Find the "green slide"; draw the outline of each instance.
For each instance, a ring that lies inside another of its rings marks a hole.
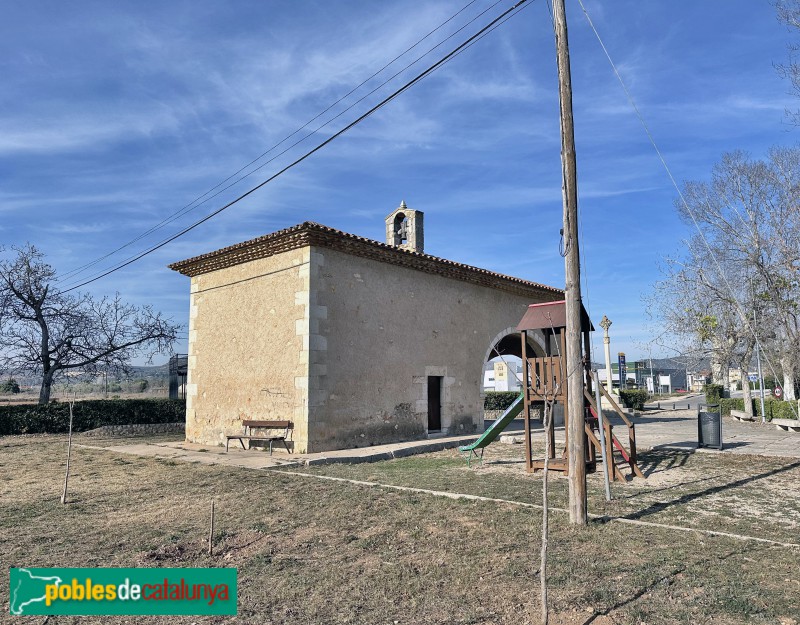
[[[458,450],[463,453],[468,453],[467,459],[469,467],[473,455],[480,458],[482,463],[483,452],[484,448],[494,441],[505,428],[522,412],[524,405],[524,396],[522,392],[516,399],[506,410],[476,441],[468,445],[459,447]],[[479,448],[481,451],[480,455],[476,452]]]

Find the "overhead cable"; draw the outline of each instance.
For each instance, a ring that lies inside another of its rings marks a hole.
[[[111,274],[139,260],[189,232],[252,194],[302,162],[347,132],[452,59],[500,22],[524,5],[529,0],[519,0],[518,2],[495,18],[443,57],[340,130],[298,158],[241,195],[176,233],[120,264],[94,277],[63,290],[62,292],[69,292],[87,285]]]

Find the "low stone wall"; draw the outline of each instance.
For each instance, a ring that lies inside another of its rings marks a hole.
[[[81,433],[82,436],[133,435],[159,434],[170,433],[184,433],[185,429],[185,423],[181,422],[175,422],[173,423],[145,424],[113,425],[100,427]]]
[[[553,413],[554,425],[559,426],[564,425],[564,413],[563,406],[555,403]],[[484,420],[491,421],[498,419],[504,414],[505,410],[484,410]],[[531,418],[536,421],[541,421],[542,417],[542,408],[536,407],[531,408]],[[519,415],[517,418],[521,423],[523,420],[523,416]]]

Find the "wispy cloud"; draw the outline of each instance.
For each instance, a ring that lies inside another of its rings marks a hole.
[[[3,82],[3,114],[0,120],[0,209],[5,244],[30,240],[44,248],[62,272],[86,263],[127,242],[182,207],[301,126],[464,6],[465,2],[299,3],[136,3],[124,0],[115,4],[51,4],[47,21],[36,3],[9,5],[0,28],[0,78]],[[384,218],[402,199],[425,212],[428,248],[434,253],[545,283],[563,283],[563,261],[558,252],[562,200],[558,104],[550,17],[544,2],[526,9],[335,143],[216,218],[128,268],[86,288],[101,293],[118,290],[135,302],[150,302],[177,318],[187,317],[187,280],[165,268],[168,263],[310,219],[381,240]],[[771,65],[784,56],[783,32],[768,9],[754,3],[729,3],[723,15],[710,4],[584,1],[677,178],[702,178],[723,151],[742,147],[758,156],[769,144],[790,141],[780,120],[793,101]],[[570,26],[580,197],[593,307],[613,317],[620,336],[639,336],[642,311],[637,299],[619,301],[613,290],[622,270],[631,290],[648,288],[660,253],[672,250],[682,228],[672,213],[674,191],[581,13],[572,11]],[[478,21],[319,132],[234,187],[97,267],[101,269],[154,245],[258,183],[348,123],[477,28]],[[480,0],[393,66],[311,124],[305,133],[332,118],[403,65],[493,3]],[[628,265],[619,261],[626,251],[636,258]]]

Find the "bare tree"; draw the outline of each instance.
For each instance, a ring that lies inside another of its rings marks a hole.
[[[677,207],[684,219],[700,230],[700,234],[687,243],[682,259],[673,262],[655,291],[661,296],[672,295],[674,302],[661,303],[660,317],[677,333],[694,334],[710,345],[713,360],[726,367],[731,362],[746,368],[752,353],[751,342],[770,343],[775,367],[782,372],[787,399],[796,398],[796,382],[800,368],[798,349],[800,342],[800,162],[800,148],[776,148],[763,160],[753,160],[741,152],[727,153],[713,171],[709,182],[688,182]],[[753,320],[753,311],[757,311],[757,324]]]
[[[92,373],[101,368],[108,370],[125,370],[131,359],[143,355],[149,358],[158,353],[168,353],[175,340],[179,327],[148,306],[138,307],[123,302],[118,295],[98,299],[86,294],[73,296],[59,291],[56,285],[56,272],[44,259],[44,255],[31,244],[18,248],[12,248],[13,256],[0,261],[0,359],[5,369],[42,375],[39,403],[48,403],[53,382],[59,373],[72,369]]]
[[[788,62],[776,66],[780,76],[789,80],[796,95],[800,96],[800,61],[798,61],[798,52],[800,48],[795,42],[787,45],[789,55]],[[786,25],[789,30],[795,32],[800,31],[800,0],[776,0],[775,5],[779,21]],[[787,110],[787,116],[795,125],[800,124],[800,112]]]
[[[721,274],[713,265],[701,242],[696,238],[685,243],[684,257],[667,259],[662,271],[665,278],[655,284],[652,295],[648,299],[649,312],[660,321],[662,329],[676,351],[689,359],[698,361],[706,358],[710,359],[713,383],[729,387],[728,372],[737,346],[739,325],[735,317],[734,307],[735,303],[726,292],[724,280],[719,279]]]

